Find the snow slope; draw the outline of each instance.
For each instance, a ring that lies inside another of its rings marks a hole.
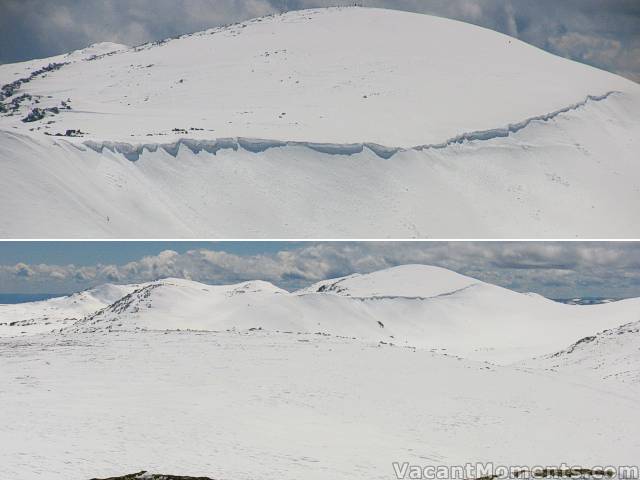
[[[48,299],[43,301],[14,304],[0,304],[0,337],[26,335],[49,332],[72,324],[86,316],[109,305],[131,291],[136,289],[139,285],[121,285],[105,284],[98,287],[66,296]]]
[[[0,81],[9,83],[53,62],[65,64],[30,79],[5,100],[6,105],[25,93],[32,97],[18,101],[16,110],[0,115],[0,200],[6,207],[0,217],[0,236],[123,237],[135,236],[208,237],[629,237],[638,236],[639,167],[636,158],[640,140],[640,86],[612,74],[554,56],[512,38],[479,27],[441,18],[389,10],[361,8],[331,8],[292,12],[134,48],[106,45],[74,56],[0,66]],[[35,107],[46,110],[41,121],[21,122]]]
[[[616,382],[622,382],[628,386],[640,386],[640,321],[636,321],[584,337],[566,348],[552,354],[524,362],[524,365],[535,368],[543,368],[568,374],[578,377],[583,377],[587,380],[595,383],[599,381]],[[640,311],[638,311],[635,318],[640,318]]]
[[[516,465],[634,465],[640,452],[638,393],[581,385],[567,377],[494,366],[424,351],[311,335],[291,335],[254,332],[247,334],[199,332],[121,332],[108,335],[54,335],[0,340],[2,391],[0,455],[5,475],[15,480],[82,480],[114,476],[141,470],[225,479],[396,479],[391,462],[409,462],[415,465],[460,465],[477,461]]]
[[[640,299],[589,306],[566,305],[538,296],[518,293],[435,267],[420,265],[407,265],[372,273],[327,281],[297,292],[289,293],[267,282],[249,282],[226,286],[212,286],[181,279],[167,279],[126,287],[122,296],[106,306],[100,305],[73,324],[60,325],[65,333],[82,333],[151,330],[244,331],[263,330],[267,331],[327,335],[435,350],[469,358],[500,363],[508,363],[553,353],[582,337],[637,320]]]
[[[125,45],[109,42],[100,42],[89,46],[69,53],[41,59],[36,59],[22,62],[5,64],[0,65],[0,84],[5,85],[16,81],[17,80],[27,78],[34,72],[53,63],[64,64],[70,64],[75,62],[90,61],[102,56],[110,55],[130,48]]]
[[[57,118],[54,129],[80,128],[96,140],[133,141],[157,140],[169,134],[168,140],[182,136],[171,132],[173,128],[204,128],[201,138],[245,137],[337,143],[370,142],[399,147],[439,143],[465,132],[494,129],[583,102],[589,95],[598,96],[614,91],[638,94],[638,85],[614,75],[557,57],[507,36],[486,29],[442,18],[385,9],[333,8],[292,12],[210,30],[161,43],[123,50],[117,45],[105,45],[103,52],[117,52],[87,62],[85,54],[54,60],[71,62],[59,70],[28,83],[21,91],[45,97],[51,94],[53,103],[71,98],[72,109]],[[0,81],[9,82],[16,67],[2,66]],[[3,119],[3,125],[23,127],[15,116]]]

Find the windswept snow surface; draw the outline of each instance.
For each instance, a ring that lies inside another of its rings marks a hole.
[[[397,11],[363,8],[332,8],[292,12],[134,48],[102,44],[74,54],[0,67],[0,86],[26,78],[4,101],[10,111],[0,115],[0,200],[5,207],[0,216],[0,235],[17,237],[323,237],[635,237],[639,236],[640,172],[636,151],[640,150],[640,85],[614,75],[552,55],[505,35],[452,20]],[[37,107],[45,117],[32,122],[21,121]],[[34,75],[52,63],[54,68]]]
[[[2,371],[0,458],[4,475],[13,480],[84,480],[119,475],[141,470],[234,480],[275,479],[396,479],[391,462],[410,462],[416,465],[459,465],[478,461],[512,465],[633,465],[640,454],[638,392],[580,384],[568,378],[469,361],[431,352],[314,335],[294,335],[253,332],[243,334],[176,331],[28,337],[0,340]]]
[[[114,476],[141,470],[228,479],[396,479],[392,462],[424,466],[492,462],[498,465],[634,465],[640,453],[638,406],[640,383],[628,375],[584,376],[559,358],[578,352],[586,365],[612,357],[610,339],[591,343],[589,349],[564,348],[585,335],[612,328],[606,335],[619,345],[624,331],[625,354],[616,356],[616,371],[636,369],[638,328],[629,322],[640,310],[638,298],[592,306],[563,305],[536,295],[520,294],[436,267],[408,265],[372,273],[336,279],[291,294],[263,280],[218,287],[175,278],[131,286],[104,286],[77,295],[94,298],[96,311],[53,332],[0,338],[0,424],[0,462],[3,474],[15,480],[77,480]],[[559,350],[553,372],[541,359]],[[42,301],[22,306],[40,313]],[[16,314],[0,309],[3,322]]]

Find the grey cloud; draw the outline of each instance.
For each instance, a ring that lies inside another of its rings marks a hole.
[[[485,281],[521,291],[533,291],[549,297],[600,296],[625,297],[640,296],[640,243],[570,242],[373,242],[334,242],[330,243],[312,243],[297,249],[280,251],[274,254],[240,255],[207,249],[193,250],[181,254],[169,250],[122,265],[66,266],[40,264],[36,265],[21,264],[0,266],[0,290],[10,292],[29,290],[34,292],[53,291],[74,291],[107,282],[134,283],[154,280],[165,277],[181,277],[214,284],[232,283],[256,279],[266,280],[288,289],[302,288],[316,281],[358,272],[365,273],[401,264],[418,263],[442,266]]]
[[[368,6],[389,8],[436,15],[472,23],[513,36],[556,54],[624,75],[636,81],[640,80],[640,2],[635,0],[431,0],[364,0],[359,3]],[[336,2],[329,0],[295,0],[287,2],[280,2],[291,8],[305,8],[337,4],[350,4],[354,2]]]
[[[4,0],[0,17],[0,62],[7,62],[30,58],[54,55],[81,48],[93,43],[105,41],[135,45],[251,18],[277,12],[268,0],[88,0],[84,1],[70,0]]]

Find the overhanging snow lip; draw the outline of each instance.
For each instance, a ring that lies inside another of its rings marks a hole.
[[[462,133],[443,142],[406,147],[392,147],[370,142],[340,143],[280,140],[245,137],[233,137],[213,139],[198,139],[182,138],[170,143],[149,143],[133,144],[125,142],[88,140],[79,145],[70,143],[78,148],[83,145],[99,153],[105,149],[122,155],[130,161],[137,161],[145,150],[155,152],[160,148],[176,158],[181,146],[188,148],[195,154],[205,151],[215,155],[219,150],[226,149],[236,150],[241,149],[254,153],[260,153],[273,148],[294,147],[306,148],[326,154],[349,156],[362,153],[365,149],[386,160],[401,152],[441,149],[470,142],[486,141],[510,136],[526,128],[536,122],[547,122],[562,114],[582,108],[590,102],[604,101],[612,95],[623,93],[619,91],[610,91],[600,95],[589,95],[583,100],[552,112],[531,117],[516,123],[511,123],[503,127]]]

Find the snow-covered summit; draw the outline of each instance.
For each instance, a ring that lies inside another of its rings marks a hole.
[[[11,336],[26,335],[47,332],[70,325],[100,309],[104,308],[137,288],[137,284],[125,285],[104,284],[100,286],[79,292],[42,301],[14,304],[0,304],[0,336]]]
[[[290,12],[131,48],[102,43],[72,54],[0,67],[0,205],[0,236],[15,238],[128,238],[638,238],[639,194],[640,86],[613,74],[561,58],[504,35],[469,24],[426,15],[372,8],[330,8]]]
[[[329,8],[289,12],[129,49],[117,44],[98,44],[70,54],[64,67],[23,84],[18,92],[33,95],[32,101],[23,101],[16,115],[0,117],[0,127],[51,133],[78,129],[96,141],[153,142],[167,143],[178,138],[206,138],[249,137],[275,140],[338,143],[370,142],[393,147],[439,144],[467,132],[494,130],[566,108],[613,91],[639,95],[640,86],[615,75],[550,54],[503,34],[465,23],[427,15],[373,8]],[[19,120],[33,107],[59,106],[63,102],[72,107],[44,122],[25,125]],[[0,82],[8,80],[12,66],[0,66]]]
[[[426,265],[416,264],[414,265],[402,265],[366,274],[357,274],[318,282],[309,287],[299,291],[299,293],[323,293],[341,295],[353,297],[419,297],[426,298],[450,293],[482,282],[441,267]]]
[[[105,283],[84,291],[72,294],[69,298],[74,301],[81,301],[88,298],[92,298],[97,300],[102,303],[109,304],[114,302],[139,286],[136,284],[122,285],[111,283]]]
[[[88,60],[94,60],[103,55],[109,55],[129,49],[127,45],[111,42],[98,42],[81,49],[76,50],[65,55],[64,57],[67,61]]]

